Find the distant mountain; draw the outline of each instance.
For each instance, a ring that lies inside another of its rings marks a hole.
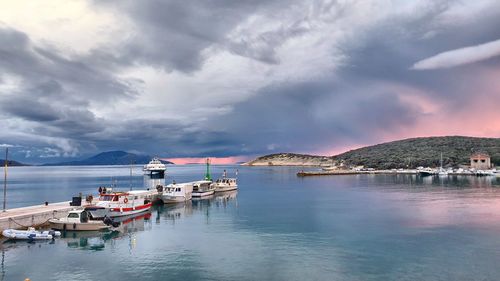
[[[328,157],[324,156],[305,155],[289,153],[273,154],[260,157],[252,161],[245,163],[245,165],[282,165],[315,166],[337,164],[343,163],[350,166],[364,165],[366,167],[382,169],[399,168],[426,166],[435,167],[440,165],[440,154],[442,153],[444,166],[452,166],[465,165],[469,164],[469,158],[472,152],[480,151],[488,153],[491,157],[491,161],[496,165],[500,165],[500,138],[481,138],[457,136],[447,136],[443,137],[429,137],[405,139],[361,148],[353,150],[337,155]]]
[[[92,157],[82,160],[56,163],[44,164],[44,166],[73,166],[96,165],[121,165],[140,164],[145,164],[149,162],[153,157],[146,155],[138,155],[133,153],[129,153],[124,151],[110,151],[101,153],[100,153]],[[173,164],[172,162],[161,160],[165,164]]]
[[[22,163],[12,160],[8,160],[8,166],[29,166],[31,165],[27,164]],[[0,166],[4,166],[5,165],[5,161],[4,159],[0,159]]]

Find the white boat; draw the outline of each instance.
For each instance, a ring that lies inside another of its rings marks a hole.
[[[449,175],[449,171],[442,168],[440,168],[438,172],[438,175],[441,176],[447,176]]]
[[[322,170],[325,171],[331,171],[338,170],[338,167],[336,166],[325,166],[327,167],[322,167]]]
[[[476,176],[494,176],[496,175],[494,170],[477,170],[476,172]]]
[[[165,187],[161,194],[161,199],[165,204],[174,203],[184,202],[190,200],[191,200],[192,196],[193,188],[193,184],[192,182],[190,183],[178,183],[180,184],[174,183],[170,184]]]
[[[151,197],[154,191],[144,190],[132,190],[134,191],[104,193],[100,194],[99,200],[95,205],[86,207],[85,210],[89,211],[93,219],[98,219],[106,217],[115,217],[131,215],[147,211],[151,208],[152,204]]]
[[[29,227],[28,230],[23,230],[7,229],[2,232],[2,235],[10,239],[27,240],[50,240],[61,235],[62,234],[58,231],[36,231],[34,227]]]
[[[164,172],[166,169],[166,165],[161,162],[158,158],[153,158],[148,164],[144,165],[143,170],[145,174],[149,174],[153,172]]]
[[[193,187],[192,196],[197,198],[200,197],[204,197],[212,195],[215,193],[215,186],[212,185],[212,181],[206,180],[200,180],[202,181],[198,181],[192,182]]]
[[[228,178],[227,176],[227,172],[225,169],[221,177],[214,182],[212,184],[215,189],[215,192],[223,192],[235,190],[238,188],[237,183],[237,178]],[[236,177],[238,174],[238,169],[236,172]]]
[[[91,220],[91,216],[88,211],[84,210],[73,210],[68,213],[67,217],[62,218],[58,219],[54,218],[49,220],[50,225],[52,229],[60,230],[65,231],[93,231],[106,230],[112,227],[111,222],[109,225],[104,222],[100,220]]]
[[[225,177],[218,179],[212,184],[215,188],[215,192],[223,192],[235,190],[238,188],[237,181],[237,179],[235,178],[228,178]]]

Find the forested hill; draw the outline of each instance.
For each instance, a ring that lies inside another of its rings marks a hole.
[[[30,166],[27,164],[22,163],[12,160],[8,160],[8,166]],[[0,165],[3,166],[5,165],[5,159],[0,159]]]
[[[500,138],[481,138],[457,136],[448,136],[444,137],[428,137],[405,139],[361,148],[353,150],[337,155],[328,157],[324,156],[305,155],[289,153],[272,154],[260,157],[244,164],[249,165],[329,165],[333,163],[338,164],[342,162],[349,166],[363,165],[369,167],[380,169],[401,168],[414,168],[420,166],[427,166],[434,167],[439,166],[441,153],[442,153],[444,166],[450,166],[467,165],[471,154],[478,151],[487,152],[492,158],[492,162],[497,165],[500,165]]]
[[[394,168],[407,167],[414,168],[420,166],[439,166],[441,153],[442,153],[444,166],[456,166],[469,163],[470,154],[477,151],[487,152],[492,158],[493,163],[500,166],[500,138],[482,138],[455,136],[448,136],[446,137],[435,137],[415,138],[396,141],[365,147],[340,154],[334,157],[339,161],[343,160],[346,164],[353,165],[363,165],[367,167],[382,168]]]

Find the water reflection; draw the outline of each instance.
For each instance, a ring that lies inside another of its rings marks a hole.
[[[371,184],[377,184],[377,187],[390,188],[395,186],[398,187],[404,185],[405,187],[416,188],[433,188],[442,187],[454,189],[475,188],[491,188],[500,186],[500,178],[490,176],[484,177],[451,175],[447,176],[430,176],[408,175],[358,175],[358,181],[363,183],[363,178]]]
[[[130,248],[134,247],[136,242],[133,233],[135,232],[147,230],[151,228],[151,212],[116,218],[115,220],[121,223],[119,227],[110,231],[94,231],[72,232],[62,232],[61,240],[66,241],[68,247],[77,249],[86,250],[99,251],[104,249],[107,241],[111,241],[125,237],[130,240]]]
[[[236,201],[238,190],[218,193],[213,195],[201,198],[194,198],[190,201],[176,204],[169,204],[156,206],[156,224],[160,223],[162,218],[168,223],[175,224],[176,221],[180,219],[189,217],[196,213],[201,213],[208,219],[210,216],[211,209],[214,207],[221,208],[219,207],[226,208],[233,201],[237,207],[237,199]]]
[[[27,240],[21,240],[3,239],[3,241],[0,246],[2,250],[2,251],[6,251],[20,247],[26,247],[30,248],[31,247],[42,247],[43,245],[47,245],[54,244],[56,240],[31,240],[33,241]]]

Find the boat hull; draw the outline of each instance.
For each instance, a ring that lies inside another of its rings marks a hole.
[[[230,191],[237,190],[238,186],[236,185],[231,185],[227,186],[216,186],[215,192],[225,192]]]
[[[24,240],[50,240],[54,238],[59,235],[60,235],[60,233],[56,234],[55,232],[45,231],[41,232],[37,231],[29,231],[9,229],[7,229],[2,232],[2,236],[9,238],[9,239]]]
[[[149,211],[153,203],[149,203],[147,204],[135,207],[122,207],[118,208],[94,207],[95,206],[86,207],[85,210],[91,213],[93,219],[102,219],[106,216],[111,218],[116,217],[127,216]]]
[[[105,222],[99,221],[90,221],[87,223],[74,223],[61,221],[58,219],[50,219],[49,222],[51,228],[53,229],[65,231],[95,231],[106,230],[110,228],[110,226],[109,226],[103,223]]]
[[[150,203],[136,207],[122,208],[110,208],[108,213],[108,217],[112,217],[110,218],[117,217],[128,216],[133,215],[144,212],[149,211],[153,203]]]
[[[165,196],[165,195],[161,198],[164,204],[171,204],[185,202],[191,199],[191,197],[179,196]]]
[[[213,195],[215,192],[215,190],[208,190],[210,191],[205,191],[193,192],[192,195],[193,198],[197,198],[209,196]]]

